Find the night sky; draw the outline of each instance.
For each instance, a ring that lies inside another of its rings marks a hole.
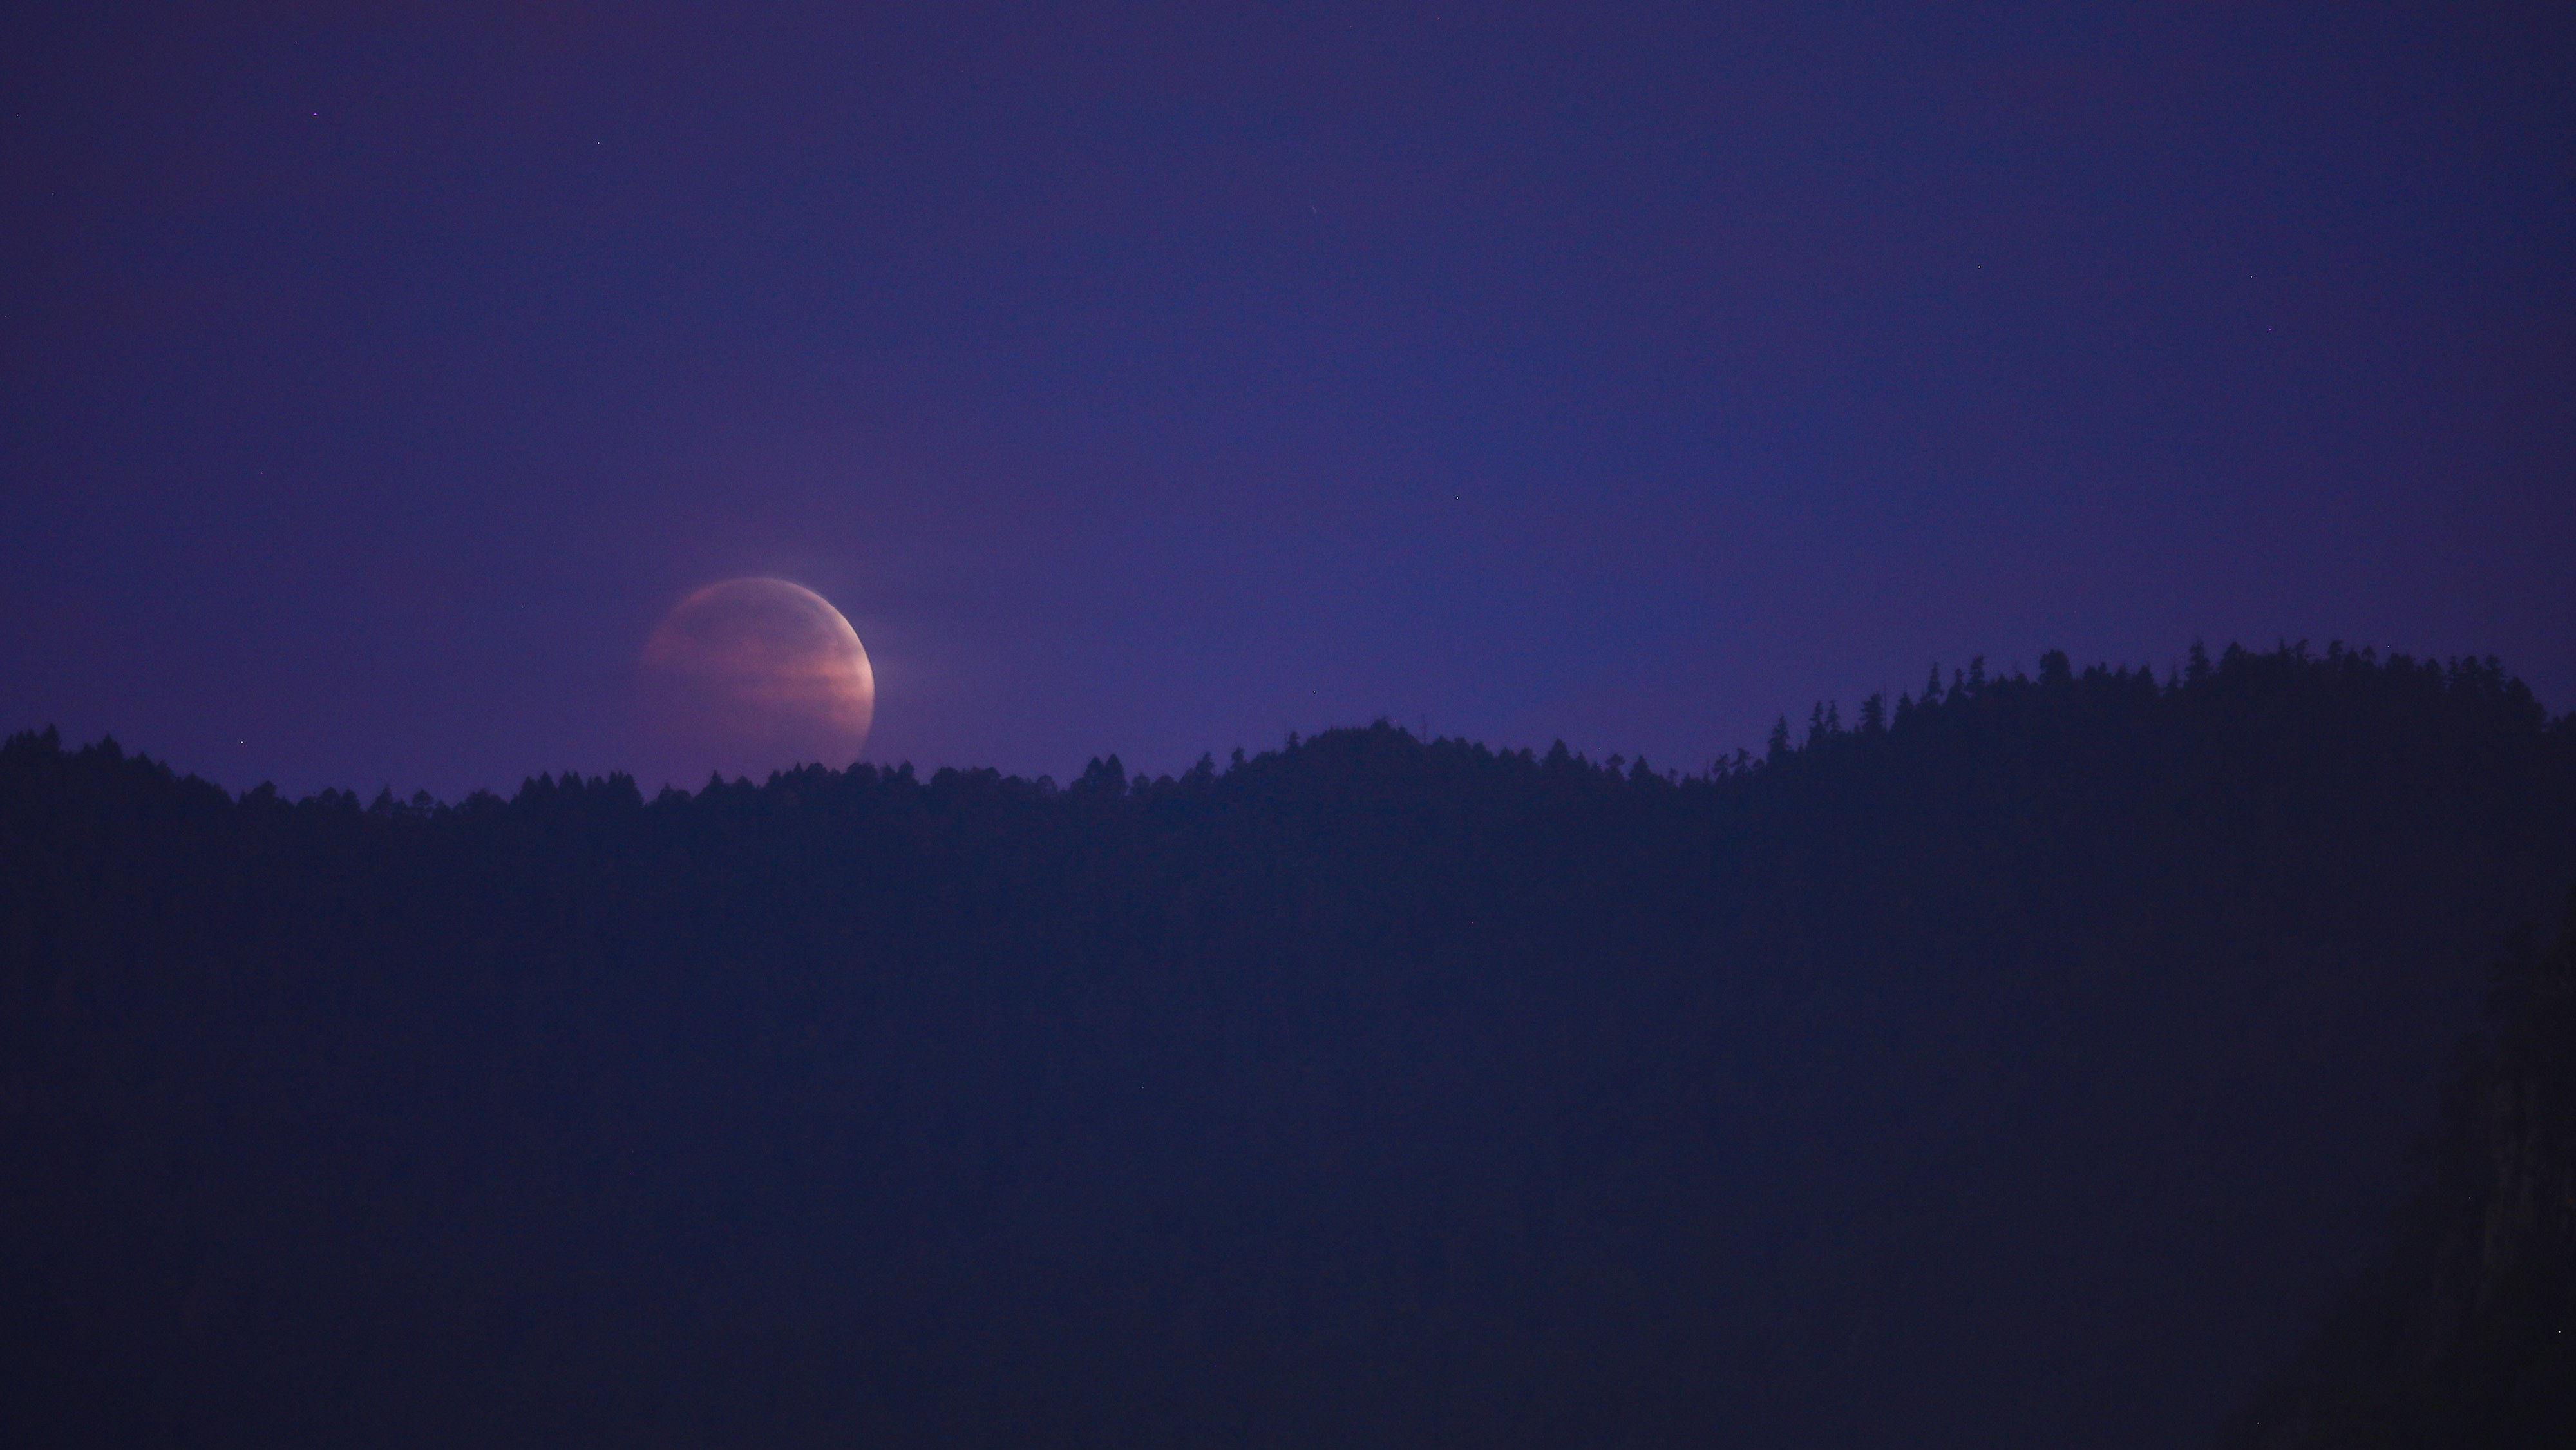
[[[0,727],[102,732],[230,786],[507,789],[539,769],[691,774],[636,733],[638,652],[675,600],[736,574],[797,579],[845,610],[876,663],[874,758],[1070,775],[1110,750],[1151,771],[1376,716],[1505,745],[1568,744],[1693,770],[1823,699],[1916,688],[1930,662],[2171,661],[2196,637],[2499,654],[2557,711],[2576,700],[2576,10],[2563,5],[659,6],[524,3],[27,6],[0,30],[7,224],[0,232]]]

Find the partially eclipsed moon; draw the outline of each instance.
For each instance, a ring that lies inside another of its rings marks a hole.
[[[873,719],[874,677],[866,651],[846,618],[821,596],[793,582],[772,578],[741,578],[710,585],[682,600],[655,630],[640,661],[657,722],[676,744],[716,769],[747,774],[807,762],[847,764],[865,742]]]

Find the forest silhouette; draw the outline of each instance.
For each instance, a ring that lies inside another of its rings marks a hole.
[[[2545,1077],[2529,1024],[2462,1068],[2510,933],[2556,914],[2576,871],[2576,732],[2494,661],[2199,647],[2170,675],[2043,657],[2035,677],[1970,668],[1809,720],[1698,773],[1418,737],[1383,721],[1148,780],[1106,757],[1064,786],[973,770],[817,766],[646,798],[629,777],[537,776],[507,799],[233,793],[101,743],[22,733],[0,748],[5,1398],[35,1444],[1920,1445],[2298,1443],[2374,1365],[2423,1360],[2420,1314],[2477,1211],[2477,1093]],[[2547,1307],[2475,1331],[2529,1341]]]

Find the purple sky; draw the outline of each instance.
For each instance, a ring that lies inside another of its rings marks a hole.
[[[0,23],[8,210],[0,269],[0,727],[102,732],[231,785],[505,788],[532,771],[636,764],[634,658],[663,610],[691,588],[737,573],[800,579],[848,613],[878,666],[876,757],[1069,774],[1100,751],[1155,770],[1378,714],[1506,744],[1568,743],[1697,768],[1820,698],[1916,687],[1931,660],[2171,659],[2195,636],[2502,654],[2557,710],[2576,705],[2576,42],[2566,5],[1634,6],[767,6],[520,4],[29,6]]]

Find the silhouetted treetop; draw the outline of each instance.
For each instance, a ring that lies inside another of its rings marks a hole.
[[[2453,1039],[2478,1017],[2487,945],[2576,880],[2576,734],[2491,659],[2436,662],[2295,647],[2193,653],[2172,673],[2041,656],[2036,671],[1934,668],[1920,693],[1830,702],[1697,769],[1418,736],[1382,719],[1155,776],[1103,754],[1067,786],[980,769],[818,765],[645,796],[628,776],[553,772],[458,800],[224,790],[119,747],[29,731],[0,744],[0,1393],[30,1443],[229,1443],[1296,1444],[2166,1445],[2210,1437],[2372,1248]]]

